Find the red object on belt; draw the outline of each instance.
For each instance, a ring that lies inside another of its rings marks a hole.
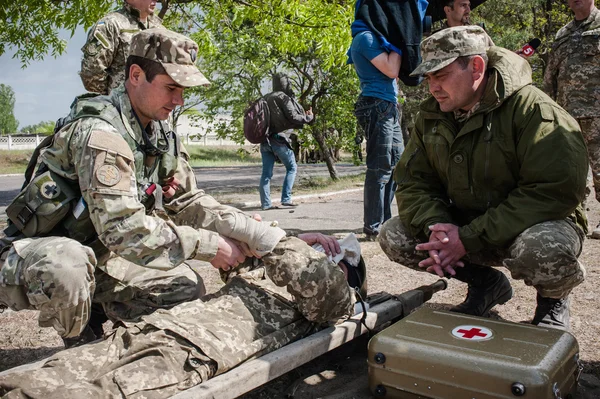
[[[152,184],[148,186],[145,190],[145,194],[149,195],[149,196],[153,194],[156,189],[157,184],[153,183]]]

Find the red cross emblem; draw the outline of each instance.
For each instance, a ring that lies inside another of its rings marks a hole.
[[[471,341],[477,341],[488,340],[492,338],[493,334],[491,330],[487,328],[481,326],[467,325],[462,325],[457,327],[452,330],[452,335],[458,338]]]

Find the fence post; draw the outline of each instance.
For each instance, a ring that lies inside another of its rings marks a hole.
[[[37,133],[35,136],[35,144],[36,148],[39,146],[40,142],[39,136]]]
[[[206,133],[203,137],[204,145],[205,147],[207,144],[207,135]]]
[[[10,135],[8,135],[8,150],[11,150],[12,148],[12,136]]]

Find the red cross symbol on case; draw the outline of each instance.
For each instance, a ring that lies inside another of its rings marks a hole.
[[[493,337],[493,332],[489,329],[481,326],[469,325],[462,325],[457,327],[452,330],[452,335],[457,338],[472,341],[479,341],[488,340]]]

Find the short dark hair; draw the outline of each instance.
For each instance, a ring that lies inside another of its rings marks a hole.
[[[443,3],[445,8],[445,6],[447,6],[453,9],[455,1],[456,0],[447,0]]]
[[[146,76],[146,79],[150,84],[154,78],[158,75],[167,75],[167,73],[163,66],[158,62],[143,57],[131,55],[127,58],[125,80],[129,80],[129,75],[130,67],[134,64],[138,65],[144,72]]]
[[[458,57],[456,61],[457,61],[462,70],[466,69],[470,61],[477,55],[483,58],[485,64],[487,67],[488,61],[488,57],[486,53],[480,53],[482,54],[478,54],[465,56]]]

